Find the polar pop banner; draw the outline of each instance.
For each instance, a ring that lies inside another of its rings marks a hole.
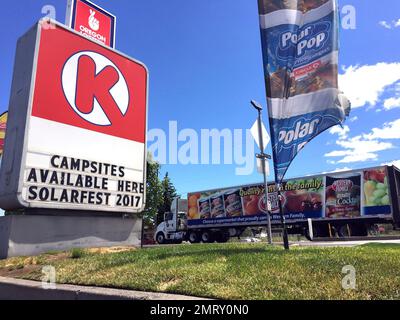
[[[273,148],[276,180],[281,182],[291,162],[302,148],[312,139],[329,128],[343,122],[348,111],[342,106],[338,88],[338,16],[336,0],[258,0],[265,76],[267,93],[267,99]]]

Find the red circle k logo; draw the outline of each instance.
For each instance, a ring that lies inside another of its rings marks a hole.
[[[101,126],[108,126],[112,125],[114,119],[120,118],[127,114],[130,98],[127,83],[121,72],[113,62],[104,56],[95,52],[89,51],[82,51],[71,56],[64,65],[62,72],[62,85],[65,97],[73,111],[85,120],[93,124]]]

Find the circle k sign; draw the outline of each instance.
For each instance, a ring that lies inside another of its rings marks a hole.
[[[146,149],[148,72],[143,64],[95,41],[90,40],[74,31],[52,21],[56,28],[43,28],[49,21],[42,21],[19,40],[14,79],[18,79],[12,89],[9,114],[10,118],[3,163],[0,175],[0,202],[5,209],[13,209],[26,207],[125,212],[133,213],[142,211],[145,204]]]
[[[147,70],[144,65],[110,48],[103,46],[61,26],[57,26],[55,29],[41,30],[38,60],[32,110],[32,115],[44,119],[142,143],[145,143],[147,96]]]
[[[118,67],[110,60],[106,57],[95,52],[84,51],[75,54],[69,58],[64,67],[62,73],[62,85],[65,96],[72,109],[83,119],[95,125],[106,126],[113,125],[108,115],[119,111],[122,116],[125,116],[128,110],[130,98],[127,84],[125,79]],[[110,107],[115,110],[109,110]]]

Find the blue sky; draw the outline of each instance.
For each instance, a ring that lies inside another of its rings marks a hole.
[[[150,73],[149,129],[158,128],[168,131],[168,122],[174,120],[178,121],[178,129],[191,128],[198,132],[202,129],[250,129],[257,115],[248,103],[252,98],[266,104],[257,8],[257,0],[206,0],[202,1],[184,0],[116,0],[108,1],[95,1],[117,16],[117,49],[145,63]],[[339,6],[352,5],[356,10],[356,30],[341,29],[340,78],[343,89],[353,102],[354,108],[344,130],[335,130],[322,134],[307,146],[294,161],[286,176],[291,177],[340,169],[367,167],[400,160],[399,148],[400,144],[400,4],[399,0],[382,0],[378,2],[361,0],[339,0]],[[0,53],[0,111],[6,111],[8,104],[16,42],[42,15],[42,6],[55,5],[58,21],[64,22],[66,0],[21,0],[3,3],[0,33],[3,44]],[[167,171],[181,194],[192,191],[261,181],[261,176],[255,172],[247,176],[239,176],[235,174],[236,165],[167,165],[162,166],[162,175]]]

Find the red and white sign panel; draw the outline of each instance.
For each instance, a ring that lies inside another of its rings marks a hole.
[[[66,23],[71,28],[92,40],[98,41],[110,47],[115,48],[116,17],[102,8],[87,0],[68,0],[67,16]]]
[[[109,48],[92,41],[57,23],[55,28],[42,28],[42,21],[38,27],[36,51],[36,69],[32,76],[34,89],[30,94],[30,104],[27,108],[27,129],[21,167],[19,192],[24,206],[31,207],[91,210],[100,211],[137,212],[143,210],[145,202],[145,184],[148,72],[143,64]]]

